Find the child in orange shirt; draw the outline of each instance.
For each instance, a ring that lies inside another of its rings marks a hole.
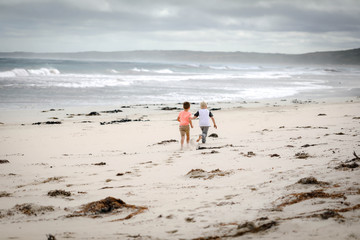
[[[193,128],[191,117],[191,113],[189,112],[190,108],[190,103],[188,102],[184,102],[183,105],[184,111],[181,111],[178,116],[177,121],[181,122],[180,123],[179,130],[180,130],[181,138],[181,151],[183,148],[183,146],[185,138],[185,133],[186,135],[186,140],[188,145],[190,141],[190,130],[189,125]]]

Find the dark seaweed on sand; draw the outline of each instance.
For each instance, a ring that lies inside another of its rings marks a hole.
[[[144,211],[148,209],[147,207],[131,205],[126,203],[120,199],[117,199],[113,197],[107,197],[107,198],[97,201],[91,202],[82,206],[81,207],[79,211],[77,211],[73,214],[66,216],[69,217],[74,217],[89,216],[95,218],[100,217],[105,214],[116,214],[122,211],[123,210],[130,210],[134,211],[126,216],[126,217],[114,220],[112,221],[121,221],[129,219],[136,215],[137,215],[144,212]]]

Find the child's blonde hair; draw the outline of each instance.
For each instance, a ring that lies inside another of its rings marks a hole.
[[[200,103],[201,110],[202,109],[208,108],[207,107],[207,103],[203,101]]]

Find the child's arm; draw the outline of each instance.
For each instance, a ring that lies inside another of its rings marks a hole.
[[[192,129],[193,127],[192,120],[190,119],[192,119],[190,115],[189,120],[189,122]]]
[[[197,111],[191,119],[196,119],[199,115],[199,111]]]
[[[214,117],[211,117],[214,127],[217,129],[217,125],[216,125]]]

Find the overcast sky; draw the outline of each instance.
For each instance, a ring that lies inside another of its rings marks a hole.
[[[186,50],[263,52],[282,53],[302,53],[316,51],[341,50],[360,47],[360,0],[0,0],[0,51],[66,52],[93,51],[156,50]]]

